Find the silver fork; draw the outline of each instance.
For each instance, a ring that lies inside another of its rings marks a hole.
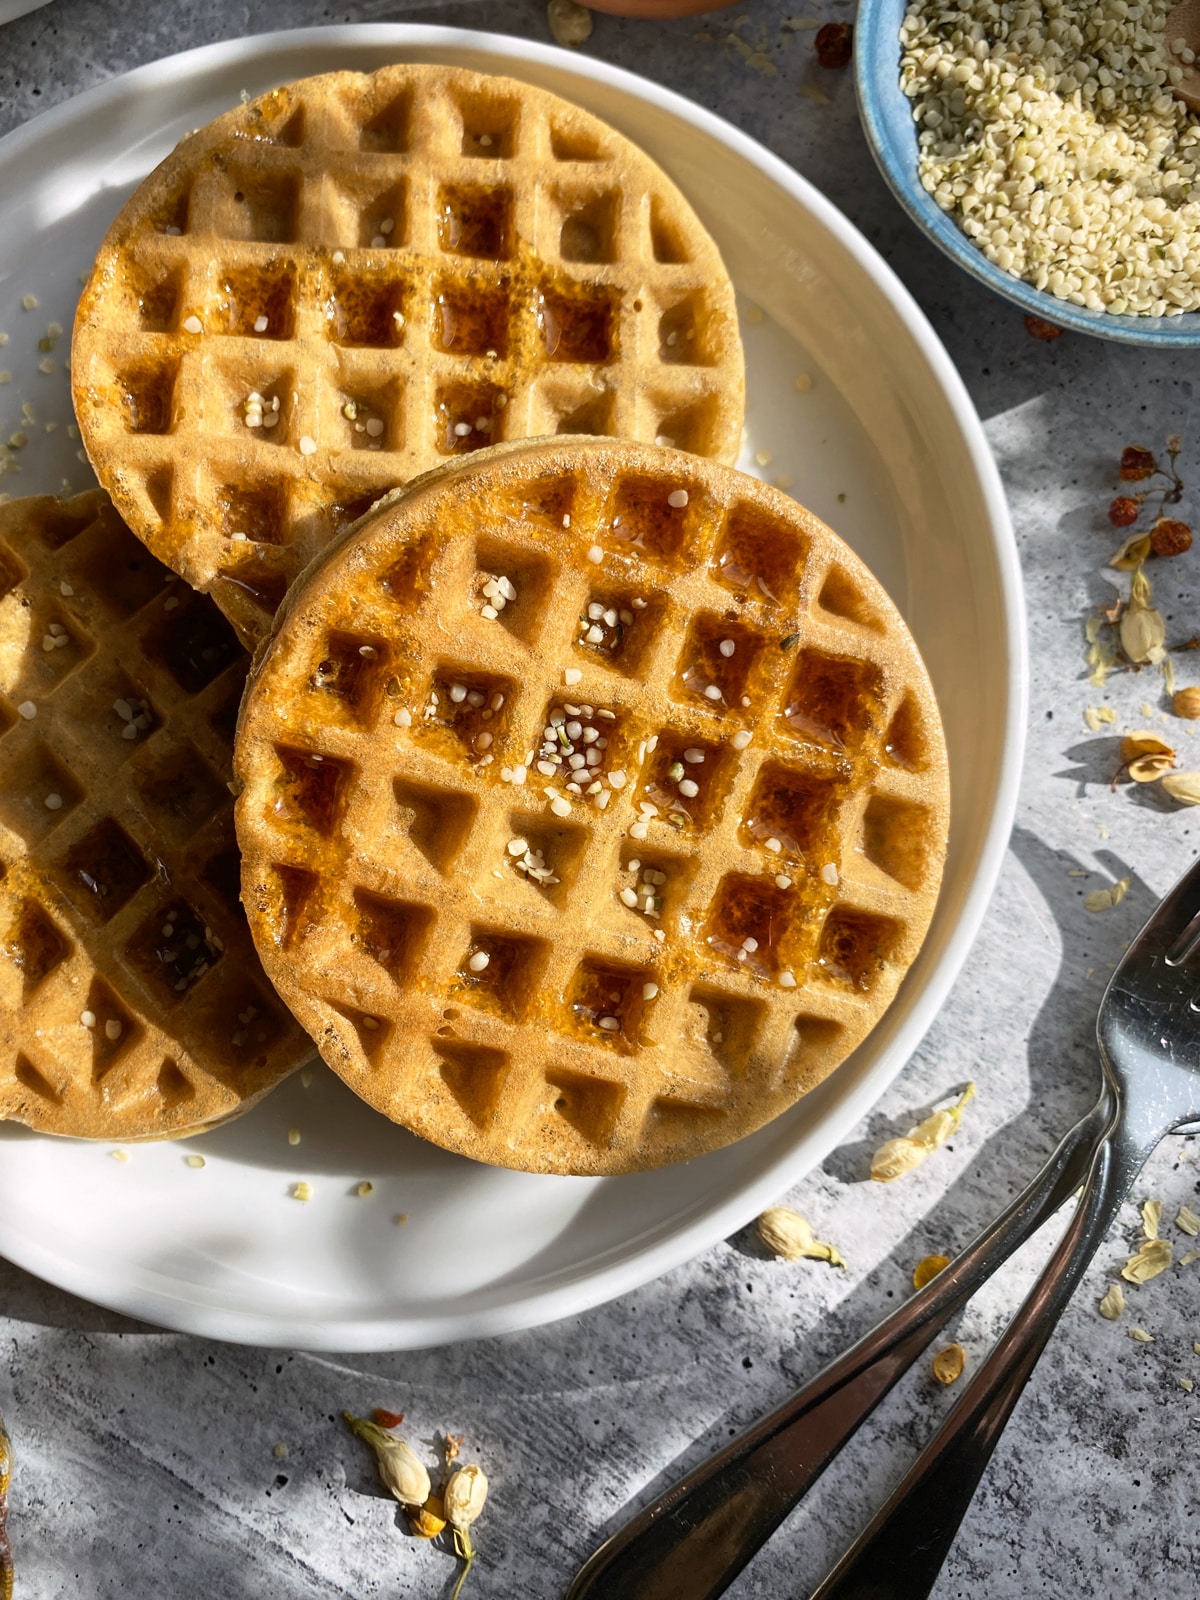
[[[1043,1274],[954,1408],[880,1512],[813,1593],[809,1600],[922,1600],[929,1594],[1013,1408],[1058,1320],[1151,1152],[1163,1136],[1200,1119],[1200,896],[1200,865],[1197,861],[1162,902],[1132,944],[1106,988],[1097,1022],[1097,1040],[1104,1075],[1098,1108],[1108,1119],[1073,1217]]]
[[[1096,1027],[1104,1076],[1099,1101],[1069,1132],[1027,1189],[937,1277],[786,1402],[667,1490],[594,1553],[579,1571],[564,1600],[717,1600],[878,1402],[985,1280],[1081,1186],[1085,1187],[1075,1214],[1041,1280],[940,1430],[888,1502],[810,1599],[822,1600],[918,1600],[930,1591],[1013,1405],[1063,1308],[1150,1151],[1165,1132],[1200,1117],[1200,1079],[1186,1062],[1200,1038],[1197,985],[1185,966],[1200,944],[1200,861],[1168,894],[1128,950],[1106,989]]]

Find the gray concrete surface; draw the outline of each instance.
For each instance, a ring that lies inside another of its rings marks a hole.
[[[910,1066],[852,1138],[787,1198],[845,1252],[850,1270],[772,1263],[741,1235],[621,1301],[552,1327],[449,1349],[345,1359],[233,1348],[151,1329],[95,1309],[0,1262],[0,1354],[19,1459],[11,1512],[21,1597],[310,1600],[449,1594],[455,1566],[444,1552],[410,1540],[363,1454],[335,1420],[342,1407],[396,1406],[424,1439],[443,1426],[466,1433],[494,1482],[468,1595],[552,1600],[585,1552],[641,1500],[819,1367],[904,1294],[913,1263],[928,1251],[953,1251],[1021,1185],[1094,1093],[1091,1025],[1110,962],[1195,848],[1197,815],[1108,790],[1117,732],[1163,706],[1157,677],[1115,676],[1108,689],[1118,728],[1089,733],[1081,713],[1104,697],[1085,682],[1081,616],[1109,592],[1098,568],[1115,539],[1102,518],[1122,443],[1185,434],[1185,472],[1200,470],[1194,361],[1068,337],[1050,346],[1027,338],[1020,315],[959,275],[912,230],[878,179],[858,130],[849,75],[820,74],[828,104],[798,92],[817,78],[806,33],[781,30],[784,16],[848,17],[840,0],[763,0],[741,12],[665,25],[598,19],[588,52],[647,74],[713,107],[789,161],[834,199],[892,264],[925,308],[967,381],[1006,479],[1025,567],[1033,664],[1030,734],[1018,824],[993,906],[950,1002]],[[1101,1321],[1095,1303],[1139,1230],[1131,1204],[1035,1373],[940,1579],[937,1600],[1144,1595],[1173,1600],[1200,1592],[1194,1505],[1198,1406],[1178,1379],[1200,1376],[1199,1265],[1174,1269],[1137,1292],[1122,1324]],[[0,29],[0,132],[122,70],[189,46],[280,27],[343,21],[428,20],[548,37],[538,0],[326,7],[285,0],[267,6],[164,0],[152,6],[61,0]],[[923,1369],[910,1376],[732,1590],[735,1600],[791,1600],[805,1592],[882,1497],[953,1400]],[[870,1149],[967,1076],[980,1091],[959,1135],[920,1171],[888,1189],[865,1182]],[[1037,1245],[968,1309],[955,1334],[977,1361],[1046,1251]],[[1198,1190],[1193,1149],[1177,1138],[1160,1147],[1134,1197],[1159,1196],[1169,1217]],[[1196,632],[1197,551],[1156,576],[1172,638]],[[1083,910],[1085,892],[1127,874],[1133,882],[1124,904],[1100,917]],[[725,37],[732,31],[766,53],[775,73],[757,71]],[[1154,1334],[1152,1344],[1129,1339],[1131,1322]]]

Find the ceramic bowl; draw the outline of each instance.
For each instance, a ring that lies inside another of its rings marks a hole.
[[[861,121],[870,149],[888,185],[913,222],[962,269],[1029,314],[1064,328],[1128,344],[1165,347],[1200,347],[1200,312],[1170,317],[1136,316],[1090,311],[1029,285],[989,261],[922,187],[918,174],[918,134],[910,102],[900,88],[900,28],[907,7],[906,0],[860,0],[856,23],[855,56],[856,87]]]

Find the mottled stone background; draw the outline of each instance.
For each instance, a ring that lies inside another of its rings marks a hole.
[[[848,18],[840,0],[762,0],[740,12],[665,25],[598,19],[587,52],[643,73],[712,107],[793,164],[844,209],[902,276],[940,333],[974,397],[1007,483],[1025,570],[1033,662],[1030,736],[1017,829],[994,903],[949,1004],[910,1066],[848,1143],[786,1198],[844,1251],[850,1270],[768,1261],[745,1234],[606,1308],[544,1329],[444,1350],[347,1359],[235,1348],[154,1330],[95,1309],[0,1263],[0,1334],[18,1462],[11,1515],[23,1597],[303,1600],[448,1595],[454,1568],[446,1554],[407,1539],[363,1452],[334,1420],[344,1406],[396,1405],[424,1439],[445,1425],[466,1432],[494,1481],[468,1595],[552,1600],[586,1551],[640,1501],[819,1368],[904,1294],[917,1258],[959,1246],[1019,1188],[1093,1094],[1098,1078],[1090,1040],[1101,985],[1127,939],[1194,850],[1195,815],[1108,791],[1118,731],[1162,707],[1158,678],[1114,677],[1107,693],[1121,720],[1105,737],[1087,732],[1081,713],[1101,698],[1083,676],[1081,615],[1110,592],[1098,569],[1114,540],[1102,518],[1121,444],[1190,430],[1185,468],[1200,469],[1193,361],[1067,336],[1051,346],[1028,339],[1020,315],[956,273],[908,224],[879,180],[858,130],[850,75],[819,72],[808,32],[780,29],[785,15]],[[1200,1375],[1200,1265],[1173,1269],[1137,1292],[1122,1324],[1101,1321],[1095,1304],[1139,1229],[1130,1204],[1050,1346],[1015,1415],[936,1590],[939,1600],[1142,1595],[1168,1600],[1200,1592],[1194,1517],[1198,1407],[1177,1380]],[[548,38],[539,0],[324,7],[287,0],[259,6],[168,0],[153,5],[63,0],[0,29],[0,131],[122,70],[190,46],[275,28],[360,20],[437,21]],[[910,1375],[730,1594],[797,1600],[867,1517],[952,1401],[922,1369]],[[887,1189],[865,1181],[870,1149],[969,1076],[980,1091],[959,1135],[921,1170]],[[976,1360],[1046,1251],[1039,1244],[970,1307],[956,1333]],[[1169,1217],[1200,1187],[1184,1140],[1163,1144],[1134,1195],[1162,1197]],[[1172,638],[1196,633],[1195,551],[1156,579]],[[1133,886],[1122,905],[1099,917],[1084,912],[1084,893],[1128,874]],[[1128,1338],[1132,1321],[1154,1334],[1146,1345]],[[829,103],[799,92],[818,80]]]

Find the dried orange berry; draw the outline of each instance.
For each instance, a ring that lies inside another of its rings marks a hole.
[[[1189,525],[1177,519],[1159,518],[1151,533],[1151,546],[1156,556],[1167,557],[1182,554],[1190,548],[1193,541],[1193,534]]]
[[[1120,496],[1113,499],[1108,510],[1108,519],[1115,527],[1127,527],[1136,522],[1140,511],[1139,501],[1131,497],[1125,496]]]
[[[1141,447],[1128,446],[1123,450],[1120,466],[1120,478],[1125,481],[1141,481],[1151,476],[1157,469],[1157,462],[1152,452]]]
[[[400,1426],[404,1420],[404,1414],[390,1411],[383,1408],[375,1408],[372,1413],[372,1420],[380,1427],[387,1429],[394,1429]]]
[[[1040,317],[1030,314],[1025,314],[1024,323],[1027,333],[1035,339],[1045,342],[1050,342],[1062,336],[1063,329],[1052,323]]]
[[[823,68],[840,69],[848,65],[851,59],[853,34],[851,24],[839,23],[826,23],[817,31],[814,41],[814,48],[817,54],[819,63]]]

